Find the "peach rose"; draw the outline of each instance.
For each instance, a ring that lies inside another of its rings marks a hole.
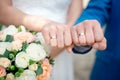
[[[0,66],[3,66],[5,68],[9,67],[11,64],[10,60],[7,58],[3,58],[5,57],[1,58],[0,59]]]
[[[20,40],[16,40],[18,41],[13,41],[11,44],[11,50],[17,50],[15,51],[21,50],[22,46],[22,44]]]
[[[2,77],[6,76],[6,71],[4,67],[0,66],[0,77]]]
[[[50,66],[49,61],[50,60],[46,59],[44,60],[43,61],[42,67],[43,69],[43,74],[37,76],[37,80],[49,80],[51,71],[51,64]]]
[[[20,32],[14,35],[14,40],[20,40],[22,43],[26,41],[29,43],[35,40],[34,34],[33,36],[32,33],[26,32]]]

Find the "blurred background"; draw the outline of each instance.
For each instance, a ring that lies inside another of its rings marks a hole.
[[[94,61],[95,57],[95,50],[92,50],[92,51],[84,55],[74,54],[73,55],[73,59],[74,63],[73,61],[74,65],[73,63],[74,67],[74,75],[75,79],[73,80],[89,80],[90,71],[91,71]],[[83,0],[83,7],[85,8],[87,5],[89,1],[90,0]]]

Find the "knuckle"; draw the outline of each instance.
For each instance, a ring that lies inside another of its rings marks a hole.
[[[100,23],[96,20],[93,20],[91,21],[97,24],[98,24]]]
[[[98,27],[100,27],[100,23],[96,20],[92,20],[92,22],[94,25],[98,25]]]
[[[102,41],[103,38],[98,36],[96,36],[96,41],[98,42]]]
[[[91,21],[90,20],[86,20],[82,23],[84,23],[84,25],[89,24],[91,24]]]
[[[87,39],[87,44],[93,44],[94,42],[94,40],[90,40],[92,39],[88,40]]]
[[[57,30],[62,31],[64,30],[62,26],[57,26]]]
[[[78,44],[79,42],[77,38],[73,37],[72,40],[74,44]]]

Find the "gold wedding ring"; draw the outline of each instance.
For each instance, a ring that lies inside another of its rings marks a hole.
[[[56,39],[56,36],[51,36],[51,39]]]
[[[80,35],[78,36],[82,36],[86,35],[82,32],[78,34]]]

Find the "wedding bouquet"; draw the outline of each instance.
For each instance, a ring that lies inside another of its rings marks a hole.
[[[44,46],[44,41],[40,33],[35,32],[27,30],[26,30],[24,26],[21,26],[17,28],[13,25],[11,25],[6,28],[1,30],[0,33],[0,80],[49,80],[50,76],[51,69],[53,64],[54,64],[54,60],[49,58],[47,54],[47,49],[45,45]]]

